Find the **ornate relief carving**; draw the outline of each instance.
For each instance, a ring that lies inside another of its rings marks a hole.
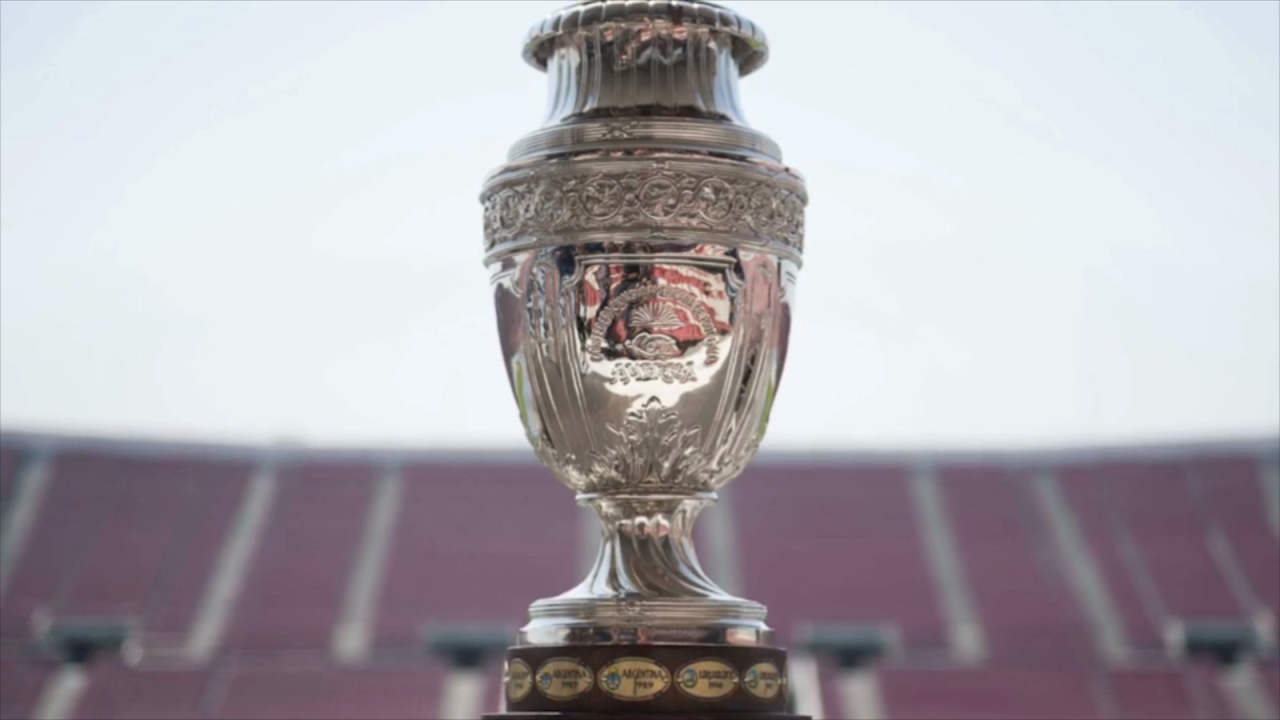
[[[645,171],[599,172],[589,175],[526,178],[488,189],[482,199],[484,207],[486,250],[525,237],[586,230],[637,229],[656,231],[666,229],[709,230],[743,235],[766,243],[779,244],[796,251],[802,250],[803,236],[804,198],[768,178],[748,179],[706,171],[692,172],[671,169],[661,161],[647,165]]]
[[[685,427],[677,411],[664,407],[657,398],[651,398],[641,407],[629,412],[622,426],[606,424],[607,438],[604,450],[592,454],[588,478],[600,490],[667,488],[701,488],[709,483],[709,459],[700,446],[701,427]]]

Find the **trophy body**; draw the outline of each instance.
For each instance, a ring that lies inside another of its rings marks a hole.
[[[515,145],[507,164],[487,178],[484,190],[486,260],[491,273],[504,360],[522,420],[537,457],[602,520],[602,547],[588,578],[560,596],[536,601],[508,659],[504,680],[510,716],[550,712],[564,717],[705,714],[745,717],[787,717],[785,654],[773,645],[762,605],[724,593],[700,568],[691,539],[695,517],[753,457],[764,432],[785,360],[796,273],[802,250],[805,191],[801,177],[781,165],[777,145],[745,124],[737,100],[737,78],[764,63],[764,35],[744,18],[717,6],[686,0],[593,0],[562,10],[533,29],[524,57],[551,77],[547,124]]]

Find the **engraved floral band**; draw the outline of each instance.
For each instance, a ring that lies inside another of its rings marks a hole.
[[[490,180],[483,193],[485,240],[489,260],[509,252],[541,246],[628,239],[617,235],[630,233],[678,242],[714,242],[731,246],[741,245],[771,251],[799,263],[803,247],[805,192],[802,178],[783,168],[763,164],[705,158],[652,159],[641,157],[577,160],[528,168],[508,169]],[[595,231],[609,231],[606,239]]]

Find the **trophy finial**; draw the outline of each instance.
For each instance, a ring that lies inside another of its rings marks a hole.
[[[524,48],[524,59],[533,66],[548,73],[550,86],[547,125],[591,117],[659,115],[706,118],[745,124],[738,103],[737,80],[764,65],[768,52],[765,34],[748,19],[731,10],[710,3],[687,0],[589,0],[555,12],[532,28]]]
[[[701,0],[582,0],[553,13],[530,29],[523,53],[526,62],[538,69],[546,71],[556,40],[579,34],[593,34],[597,28],[608,25],[611,33],[624,29],[653,31],[665,27],[683,29],[674,38],[681,39],[689,33],[713,33],[732,47],[732,55],[743,77],[763,66],[768,57],[768,44],[764,31],[744,16],[718,4]]]

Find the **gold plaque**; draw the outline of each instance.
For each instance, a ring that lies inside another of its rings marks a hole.
[[[719,659],[703,659],[687,663],[677,674],[677,685],[682,692],[693,697],[706,700],[717,700],[726,697],[735,691],[739,683],[739,677],[735,669],[728,663]]]
[[[599,670],[599,684],[606,693],[615,698],[628,701],[648,701],[661,694],[670,687],[671,677],[669,671],[664,667],[651,659],[638,657],[626,657],[615,661]]]
[[[517,702],[524,699],[531,691],[533,686],[533,673],[531,668],[524,660],[516,659],[508,663],[504,672],[504,680],[508,701]]]
[[[745,690],[752,695],[763,700],[770,700],[777,696],[781,690],[783,682],[777,666],[770,662],[763,662],[755,664],[744,673],[742,684]]]
[[[564,657],[556,657],[543,662],[538,670],[536,684],[540,692],[549,699],[559,701],[567,701],[586,693],[593,685],[593,673],[588,667],[576,659]]]

